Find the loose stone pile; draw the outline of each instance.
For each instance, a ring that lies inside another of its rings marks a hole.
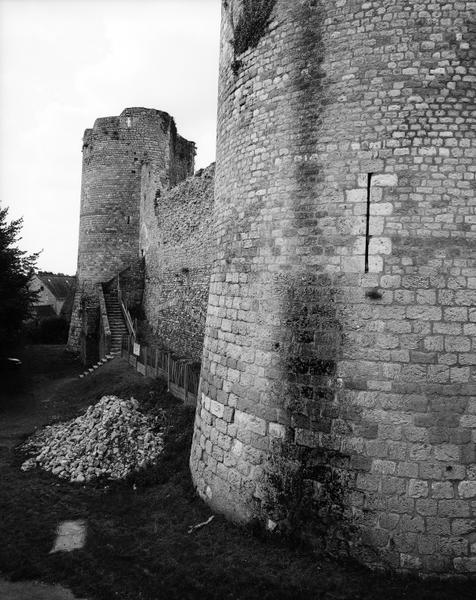
[[[163,434],[159,429],[160,422],[158,417],[147,416],[138,411],[138,403],[135,399],[124,400],[114,396],[104,396],[97,404],[88,408],[84,414],[68,422],[48,426],[34,435],[21,448],[35,454],[23,463],[21,468],[25,471],[38,466],[62,478],[75,482],[84,482],[102,476],[115,480],[124,478],[130,473],[156,460],[163,448]]]

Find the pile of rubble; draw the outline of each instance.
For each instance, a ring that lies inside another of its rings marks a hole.
[[[138,403],[135,399],[124,400],[114,396],[104,396],[97,404],[89,407],[84,414],[68,422],[48,426],[35,434],[23,445],[22,449],[34,455],[20,467],[25,471],[38,466],[64,479],[74,482],[85,482],[101,476],[111,479],[123,479],[130,473],[154,462],[163,450],[163,434],[160,430],[160,417],[146,416],[138,410]]]

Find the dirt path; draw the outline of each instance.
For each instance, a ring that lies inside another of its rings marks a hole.
[[[71,355],[66,355],[66,360],[57,371],[53,367],[46,377],[43,371],[46,362],[51,368],[59,357],[65,357],[63,347],[53,346],[36,346],[25,350],[22,357],[24,368],[13,376],[4,378],[0,391],[0,469],[11,462],[13,449],[28,435],[51,420],[54,416],[55,407],[49,403],[63,386],[67,385],[77,377],[81,367]],[[58,585],[49,585],[36,581],[9,582],[0,577],[0,600],[77,600],[70,590]],[[55,378],[55,374],[59,374],[59,378]],[[69,371],[68,375],[64,376]]]
[[[44,584],[40,582],[9,582],[0,578],[0,596],[1,600],[81,600],[73,595],[72,592],[61,586]]]
[[[0,449],[4,448],[10,450],[16,446],[21,440],[26,435],[50,421],[54,416],[54,406],[49,407],[48,403],[61,388],[75,379],[74,377],[67,377],[55,381],[41,382],[26,393],[16,394],[9,399],[8,407],[0,411]]]
[[[82,367],[78,361],[71,355],[65,352],[63,346],[52,345],[27,347],[22,355],[23,366],[21,371],[12,375],[3,378],[0,391],[0,458],[13,449],[24,437],[53,419],[55,415],[55,405],[49,402],[58,394],[60,389],[78,377]]]

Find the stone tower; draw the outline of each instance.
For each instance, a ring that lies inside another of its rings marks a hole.
[[[126,108],[118,117],[98,118],[92,128],[85,131],[83,142],[83,164],[78,255],[78,292],[75,300],[68,344],[71,349],[78,349],[80,331],[79,304],[83,290],[99,282],[106,282],[141,256],[140,239],[140,215],[142,198],[148,196],[151,188],[156,193],[170,188],[193,173],[195,145],[178,135],[173,117],[156,109],[136,108]]]
[[[222,17],[215,211],[218,253],[212,273],[201,378],[201,397],[197,410],[190,466],[198,492],[212,507],[241,522],[263,517],[270,528],[279,527],[307,505],[308,523],[301,524],[308,534],[329,538],[368,564],[433,573],[467,573],[476,571],[476,285],[475,2],[448,0],[224,0]],[[301,507],[288,489],[300,490]]]

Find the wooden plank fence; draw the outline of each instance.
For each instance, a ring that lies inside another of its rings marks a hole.
[[[198,396],[199,374],[190,368],[191,361],[187,359],[178,359],[173,357],[170,351],[158,348],[150,348],[140,344],[138,356],[134,352],[134,342],[132,336],[123,336],[121,356],[127,360],[138,372],[145,376],[152,377],[160,377],[166,380],[168,390],[172,395],[181,400],[188,405],[196,405]]]

